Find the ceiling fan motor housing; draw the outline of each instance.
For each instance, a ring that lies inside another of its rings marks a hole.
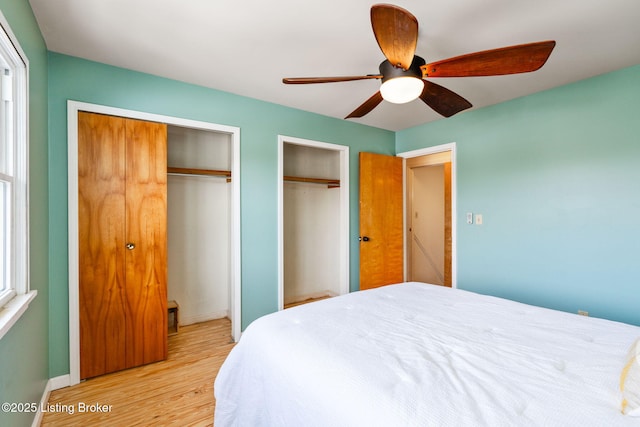
[[[426,63],[424,59],[418,56],[414,55],[413,60],[409,68],[405,70],[400,67],[394,66],[387,60],[382,62],[379,67],[380,74],[383,76],[382,83],[388,80],[399,77],[413,77],[421,79],[423,74],[421,68]]]

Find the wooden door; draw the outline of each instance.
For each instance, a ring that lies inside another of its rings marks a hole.
[[[167,234],[167,130],[165,124],[127,120],[126,125],[126,236],[126,245],[133,245],[134,249],[127,249],[125,253],[127,302],[126,315],[126,359],[127,367],[137,366],[165,359],[167,355]]]
[[[444,233],[445,237],[444,248],[445,253],[444,256],[445,260],[444,271],[444,275],[445,279],[444,286],[452,287],[452,198],[452,182],[451,178],[452,164],[451,161],[444,163],[444,186],[445,208],[445,214]]]
[[[83,379],[164,359],[167,352],[166,271],[166,125],[143,122],[91,113],[80,112],[78,119],[79,253],[80,353],[80,375]]]
[[[403,268],[403,162],[402,158],[391,156],[360,152],[360,290],[367,289],[404,281]]]
[[[124,220],[125,200],[125,130],[124,119],[80,112],[78,119],[78,170],[79,278],[80,342],[80,375],[82,379],[126,368],[125,358],[117,355],[125,355],[125,302],[126,298],[124,254],[125,250],[125,224]]]

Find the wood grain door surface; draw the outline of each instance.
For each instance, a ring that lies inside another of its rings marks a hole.
[[[359,157],[360,165],[360,290],[367,289],[404,281],[403,228],[403,158],[378,154],[361,152]]]
[[[79,261],[80,343],[80,375],[83,379],[164,359],[167,355],[166,234],[166,125],[84,112],[80,112],[78,118]]]

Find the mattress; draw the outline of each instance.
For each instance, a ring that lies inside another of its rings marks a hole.
[[[349,294],[289,309],[263,317],[251,323],[222,366],[215,382],[215,426],[571,426],[640,426],[640,418],[623,415],[620,410],[619,378],[627,350],[640,335],[640,327],[552,310],[461,290],[420,283],[405,283]]]

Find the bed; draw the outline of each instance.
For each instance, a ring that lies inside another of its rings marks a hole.
[[[620,374],[632,345],[640,336],[640,327],[537,307],[462,290],[412,282],[363,291],[292,308],[260,318],[250,325],[221,368],[215,382],[215,426],[570,426],[640,426],[640,418],[621,413]]]

